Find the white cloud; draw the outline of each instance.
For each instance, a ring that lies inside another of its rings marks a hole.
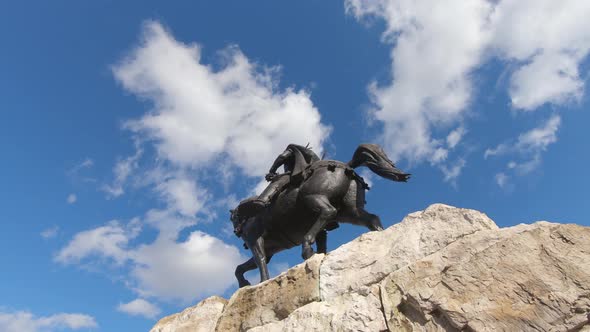
[[[145,173],[144,184],[152,186],[166,204],[166,210],[186,216],[193,216],[197,213],[213,215],[205,208],[219,198],[211,196],[208,188],[198,183],[197,174],[218,173],[224,186],[229,188],[229,183],[235,179],[232,175],[240,171],[249,176],[260,176],[265,174],[275,157],[290,143],[310,144],[320,154],[331,129],[322,123],[320,114],[311,100],[308,92],[291,88],[283,90],[278,89],[278,67],[267,67],[251,62],[235,45],[218,53],[218,61],[224,64],[218,68],[201,62],[201,46],[197,44],[186,44],[178,41],[157,22],[148,22],[144,25],[142,42],[113,68],[113,74],[126,90],[153,103],[153,108],[140,118],[127,121],[124,127],[132,131],[137,142],[154,144],[157,155],[158,165]],[[119,186],[112,186],[114,196],[120,193]],[[115,172],[117,179],[126,177]]]
[[[122,303],[118,305],[117,310],[134,316],[141,316],[152,319],[158,317],[162,310],[157,306],[144,299],[138,298],[134,300],[127,303]]]
[[[176,240],[180,231],[186,228],[197,224],[197,219],[193,217],[189,217],[176,213],[170,209],[152,209],[146,212],[145,219],[146,223],[159,231],[159,237],[165,237],[172,240]]]
[[[72,204],[76,202],[77,201],[77,197],[76,195],[72,193],[67,196],[66,200],[68,204]]]
[[[512,102],[515,107],[526,110],[533,110],[547,102],[552,102],[555,104],[564,104],[570,100],[574,101],[580,99],[583,94],[584,84],[579,76],[578,67],[579,60],[571,56],[566,51],[553,53],[544,53],[541,55],[536,55],[531,62],[521,68],[512,76],[510,92],[512,98]]]
[[[85,158],[84,160],[77,164],[68,171],[69,174],[74,174],[80,171],[81,169],[90,168],[94,165],[94,161],[90,158]]]
[[[136,150],[134,154],[126,158],[120,159],[115,165],[113,171],[115,178],[112,184],[108,185],[103,185],[102,190],[107,193],[109,198],[115,198],[123,195],[125,191],[123,186],[127,180],[138,167],[138,161],[142,154],[143,154],[143,150],[136,146]]]
[[[165,300],[179,299],[185,302],[204,296],[222,292],[235,282],[233,271],[238,264],[246,260],[241,255],[239,249],[203,232],[197,231],[191,232],[186,240],[178,241],[179,231],[195,223],[194,219],[173,215],[168,211],[150,210],[147,214],[147,222],[161,231],[153,243],[129,246],[129,242],[139,234],[140,228],[136,220],[125,226],[113,221],[106,225],[78,233],[56,256],[55,260],[61,263],[74,263],[93,258],[98,259],[97,264],[109,260],[121,266],[124,264],[130,268],[130,286],[143,297],[154,297]]]
[[[504,188],[506,185],[509,178],[506,174],[501,172],[502,173],[497,173],[495,176],[496,183],[497,183],[499,187]]]
[[[553,115],[545,124],[537,128],[535,128],[519,136],[516,146],[519,150],[523,150],[528,151],[533,150],[546,150],[547,146],[557,141],[556,133],[559,128],[561,121],[560,117],[557,115]]]
[[[169,207],[185,216],[193,216],[202,209],[207,199],[207,192],[203,189],[198,188],[196,182],[183,175],[161,180],[161,182],[157,184],[156,189],[167,203]]]
[[[506,143],[501,143],[503,144],[500,144],[494,148],[488,148],[484,153],[484,158],[487,159],[488,157],[493,156],[505,154],[510,151],[513,147]]]
[[[77,263],[83,259],[90,256],[101,256],[112,260],[118,264],[123,264],[128,258],[127,245],[129,241],[138,235],[140,228],[138,220],[134,220],[124,227],[117,221],[111,221],[106,225],[90,230],[81,232],[75,235],[71,241],[54,257],[56,261],[64,264]]]
[[[44,317],[35,317],[32,313],[24,311],[18,311],[16,312],[0,312],[0,331],[7,332],[20,332],[63,331],[63,329],[76,330],[81,329],[94,328],[99,327],[94,318],[88,315],[76,313],[62,313]]]
[[[480,66],[495,56],[508,66],[510,78],[509,94],[515,109],[533,110],[546,103],[560,105],[581,98],[585,84],[579,74],[580,63],[587,57],[590,47],[590,2],[585,0],[554,1],[550,0],[504,0],[496,1],[379,0],[373,1],[345,0],[347,11],[359,20],[376,17],[385,20],[386,26],[382,41],[391,45],[391,82],[380,85],[373,83],[368,88],[374,105],[371,114],[384,125],[382,139],[388,152],[395,158],[405,158],[411,161],[427,161],[439,165],[447,160],[448,151],[459,143],[465,132],[455,130],[448,133],[450,126],[457,123],[462,131],[465,114],[471,101],[477,96],[472,80]],[[497,151],[489,149],[487,156],[503,152],[505,147],[499,146]],[[447,147],[443,146],[444,139],[446,135]]]
[[[515,171],[519,174],[528,174],[539,166],[541,162],[541,153],[546,150],[549,145],[557,141],[557,132],[561,123],[561,118],[557,115],[553,115],[543,124],[522,134],[514,142],[507,142],[500,144],[494,148],[487,148],[484,154],[485,159],[491,156],[498,156],[513,153],[520,156],[521,161],[511,161],[507,164],[507,168]]]
[[[96,179],[91,177],[85,176],[81,176],[81,174],[85,170],[92,168],[94,165],[94,161],[90,158],[85,158],[85,159],[72,167],[68,170],[67,169],[66,174],[72,179],[77,180],[81,180],[84,182],[96,182]]]
[[[484,1],[369,1],[351,0],[346,2],[347,10],[360,19],[366,16],[376,16],[385,19],[387,27],[383,37],[385,42],[392,44],[391,84],[378,87],[374,82],[369,88],[374,105],[373,113],[376,119],[384,123],[383,141],[387,149],[395,159],[406,158],[412,161],[426,160],[436,164],[446,160],[447,149],[443,146],[444,140],[431,137],[433,127],[445,128],[462,119],[465,109],[471,98],[472,86],[469,74],[479,63],[483,49],[490,37],[486,24],[486,19],[490,11],[490,5]],[[453,147],[458,143],[457,134],[450,137]]]
[[[444,181],[454,183],[460,174],[466,163],[464,159],[459,159],[458,161],[449,167],[448,167],[444,165],[440,166],[440,168],[443,172],[444,176]]]
[[[590,22],[587,18],[590,14],[590,2],[583,0],[566,0],[562,1],[542,0],[504,0],[498,2],[490,18],[491,23],[495,30],[492,45],[503,58],[516,61],[520,64],[512,76],[510,93],[514,107],[527,110],[532,110],[545,103],[561,104],[570,99],[579,99],[583,92],[584,83],[579,76],[578,68],[581,61],[587,56],[590,49]]]
[[[259,176],[264,174],[275,155],[279,153],[290,143],[310,144],[319,150],[330,131],[329,127],[322,124],[320,115],[306,91],[290,89],[278,92],[275,76],[278,69],[258,66],[247,59],[237,47],[231,47],[220,53],[220,59],[226,64],[221,70],[214,70],[212,66],[201,63],[201,47],[197,44],[186,44],[176,41],[158,22],[145,23],[143,42],[112,70],[125,89],[153,102],[153,110],[139,119],[127,122],[127,128],[155,142],[160,157],[181,166],[207,166],[217,158],[225,156],[249,175]]]
[[[40,234],[43,238],[47,239],[55,237],[58,234],[59,230],[59,226],[53,226],[49,228],[42,231]]]
[[[542,125],[520,135],[516,141],[512,143],[508,142],[500,144],[494,148],[487,148],[484,154],[484,158],[506,154],[512,152],[517,152],[523,154],[534,154],[534,155],[547,149],[547,146],[557,141],[557,131],[561,123],[561,118],[557,115],[553,115]]]
[[[512,161],[507,164],[507,168],[516,171],[516,173],[520,175],[524,175],[529,173],[536,169],[541,163],[541,159],[540,152],[538,152],[531,157],[531,159],[526,160],[519,162]]]
[[[92,159],[88,158],[86,158],[79,164],[79,168],[89,168],[93,166],[94,165],[94,161]]]
[[[133,253],[134,264],[132,268],[132,274],[137,284],[137,290],[144,296],[155,296],[159,298],[168,300],[179,299],[187,302],[203,296],[214,294],[222,292],[235,282],[234,270],[237,265],[245,261],[236,247],[225,243],[219,239],[200,231],[193,231],[185,241],[177,242],[167,238],[161,237],[151,244],[139,246]]]
[[[448,148],[453,149],[459,142],[464,135],[466,130],[462,126],[457,128],[449,133],[446,139]]]

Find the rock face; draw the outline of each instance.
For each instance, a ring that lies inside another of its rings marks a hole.
[[[590,331],[590,227],[543,222],[500,229],[482,212],[436,204],[423,211],[410,214],[401,222],[384,231],[367,233],[326,255],[317,255],[269,281],[240,289],[227,301],[217,297],[209,298],[183,312],[161,319],[150,332],[187,331],[475,331]]]
[[[276,277],[253,287],[245,287],[238,290],[230,299],[217,325],[216,331],[245,331],[255,327],[282,320],[288,317],[293,311],[310,303],[320,300],[319,289],[320,266],[324,255],[314,255],[312,258]]]
[[[202,301],[198,304],[192,307],[186,309],[180,313],[169,316],[162,319],[152,328],[151,332],[200,332],[213,331],[228,301],[220,297],[214,296]]]

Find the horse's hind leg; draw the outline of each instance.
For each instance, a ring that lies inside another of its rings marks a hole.
[[[333,219],[337,214],[337,209],[333,206],[331,204],[326,196],[321,195],[305,196],[305,204],[312,210],[318,214],[316,221],[305,235],[302,247],[302,257],[306,259],[310,258],[314,253],[311,245],[320,231],[324,229],[327,223]]]
[[[376,215],[368,212],[363,209],[362,208],[359,212],[358,210],[358,215],[357,219],[359,220],[359,224],[364,225],[372,231],[381,231],[384,229],[381,222],[380,218]]]
[[[317,252],[325,254],[327,251],[327,231],[323,229],[324,230],[319,231],[316,237],[316,242]]]
[[[235,271],[235,275],[238,280],[239,286],[241,288],[250,285],[249,281],[244,277],[244,273],[251,270],[255,269],[257,266],[254,257],[251,258],[245,262],[237,266]]]

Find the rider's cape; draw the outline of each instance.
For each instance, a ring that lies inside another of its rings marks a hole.
[[[310,149],[299,145],[293,144],[287,145],[287,150],[290,150],[293,154],[294,158],[293,167],[290,171],[291,171],[291,184],[298,184],[302,182],[305,178],[305,170],[307,166],[316,161],[321,159]]]

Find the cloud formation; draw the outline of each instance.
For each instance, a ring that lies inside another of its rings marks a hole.
[[[428,161],[435,164],[443,162],[447,157],[449,150],[459,143],[458,135],[451,136],[449,148],[444,145],[445,139],[433,137],[432,132],[433,127],[449,128],[459,122],[464,115],[465,110],[472,97],[471,71],[478,65],[485,45],[490,38],[486,22],[486,18],[490,11],[490,5],[485,1],[369,1],[351,0],[346,2],[347,11],[359,19],[369,16],[376,16],[385,20],[387,28],[383,35],[383,41],[392,45],[391,54],[391,83],[383,85],[372,83],[369,87],[369,92],[374,105],[371,114],[385,126],[381,137],[387,149],[395,159],[405,158],[411,161]]]
[[[541,159],[541,154],[547,149],[549,145],[557,141],[557,132],[561,123],[561,118],[557,115],[553,115],[538,127],[530,130],[522,134],[513,142],[507,142],[500,144],[494,148],[487,148],[484,154],[484,158],[509,154],[515,154],[521,159],[518,161],[511,160],[507,165],[507,169],[512,170],[521,175],[529,173],[539,166]],[[507,177],[502,172],[501,180],[496,182],[502,187]]]
[[[496,182],[500,188],[504,188],[507,186],[509,178],[505,173],[501,172],[495,175],[495,178]]]
[[[48,239],[53,238],[58,235],[59,230],[59,226],[55,225],[42,231],[40,234],[43,238]]]
[[[135,220],[126,225],[122,225],[118,222],[111,222],[106,225],[78,233],[55,257],[56,261],[63,264],[74,264],[93,259],[95,264],[107,264],[112,263],[120,267],[126,267],[131,271],[128,280],[131,287],[143,297],[153,297],[163,300],[180,300],[186,302],[205,296],[222,292],[235,282],[233,271],[237,265],[245,260],[236,247],[226,244],[222,240],[200,231],[191,232],[186,240],[178,241],[178,232],[187,225],[167,215],[152,215],[156,212],[151,211],[150,218],[162,218],[154,222],[161,222],[163,228],[155,241],[130,247],[129,242],[139,234],[139,222]],[[130,310],[141,305],[136,303],[125,307]]]
[[[383,34],[383,41],[391,45],[391,71],[390,82],[383,84],[372,83],[368,88],[373,104],[371,114],[383,124],[382,141],[394,158],[405,158],[411,161],[425,161],[440,165],[460,142],[465,128],[463,123],[471,101],[478,96],[473,81],[479,67],[495,57],[506,65],[510,79],[509,90],[512,108],[530,112],[545,104],[561,105],[579,100],[583,93],[584,83],[579,72],[580,63],[586,58],[590,49],[590,2],[583,0],[554,1],[550,0],[503,0],[499,1],[477,0],[473,1],[451,0],[447,1],[425,0],[379,0],[373,1],[345,0],[347,12],[360,20],[374,17],[385,20],[386,28]]]
[[[134,300],[127,303],[122,303],[117,306],[117,310],[128,314],[134,316],[141,316],[146,318],[153,319],[157,317],[161,313],[161,309],[157,306],[144,299],[138,298]]]
[[[139,158],[142,156],[143,152],[142,148],[136,147],[136,152],[132,155],[122,159],[118,160],[113,169],[113,172],[115,177],[112,184],[107,184],[102,186],[101,189],[107,194],[109,198],[115,198],[120,196],[124,194],[124,185],[127,180],[138,167]]]
[[[583,95],[584,83],[579,74],[579,66],[590,50],[590,22],[587,18],[590,13],[590,2],[583,0],[566,0],[562,1],[540,0],[504,0],[496,3],[490,17],[490,23],[493,30],[493,37],[491,41],[491,48],[500,57],[517,65],[511,76],[510,94],[513,106],[518,109],[533,110],[546,103],[562,104],[572,100],[577,100]]]
[[[236,247],[227,244],[215,237],[200,231],[193,231],[185,241],[177,242],[170,239],[160,237],[153,243],[139,246],[133,253],[132,277],[137,281],[137,289],[142,296],[154,296],[161,299],[170,300],[179,299],[186,302],[209,295],[221,293],[231,285],[235,283],[234,270],[236,266],[246,260]]]
[[[202,63],[200,45],[183,43],[176,40],[158,22],[149,22],[144,25],[143,42],[112,70],[114,75],[126,90],[152,102],[154,107],[151,111],[138,119],[129,121],[125,127],[155,143],[159,157],[180,166],[195,167],[206,166],[217,158],[225,156],[248,175],[259,176],[264,174],[272,158],[292,142],[308,143],[317,148],[321,148],[330,131],[329,127],[322,124],[320,114],[310,99],[309,92],[290,88],[281,92],[277,87],[276,73],[280,69],[260,66],[252,62],[235,46],[226,49],[219,53],[219,60],[225,65],[216,71],[213,66]]]
[[[107,258],[120,265],[126,262],[129,257],[127,250],[127,246],[130,240],[134,238],[139,234],[140,229],[139,220],[134,220],[126,226],[121,225],[118,221],[112,221],[105,225],[97,228],[77,233],[69,243],[63,248],[59,252],[55,257],[56,261],[64,264],[77,263],[83,259],[93,256],[98,256],[102,258]]]
[[[88,315],[76,313],[62,313],[44,317],[37,317],[31,313],[26,311],[8,312],[4,312],[0,311],[0,331],[7,332],[38,332],[63,331],[64,329],[73,330],[85,329],[98,327],[98,325],[93,317]]]
[[[77,201],[77,197],[76,195],[72,193],[67,196],[66,201],[69,204],[73,204]]]

